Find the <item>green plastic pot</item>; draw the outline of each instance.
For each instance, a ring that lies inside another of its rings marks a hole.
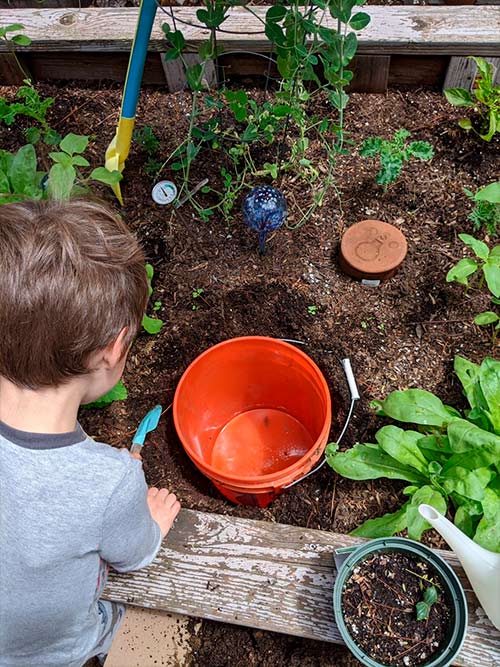
[[[357,564],[376,553],[399,552],[429,563],[437,573],[451,609],[452,615],[447,637],[439,649],[428,662],[423,663],[418,667],[446,667],[451,664],[461,649],[465,639],[468,617],[466,600],[464,591],[457,577],[451,567],[439,556],[429,548],[418,542],[403,538],[380,538],[353,548],[337,550],[336,563],[339,556],[347,556],[340,566],[335,583],[333,597],[333,603],[335,619],[341,635],[347,646],[356,658],[364,665],[368,667],[388,667],[373,659],[358,646],[351,636],[344,621],[341,602],[345,584]]]

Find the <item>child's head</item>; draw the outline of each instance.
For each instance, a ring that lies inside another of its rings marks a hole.
[[[148,297],[148,289],[143,254],[137,242],[121,219],[102,204],[81,200],[63,202],[21,202],[0,205],[0,375],[21,388],[36,389],[58,386],[77,376],[83,376],[92,372],[97,353],[112,348],[119,354],[121,372],[128,347],[139,330]]]

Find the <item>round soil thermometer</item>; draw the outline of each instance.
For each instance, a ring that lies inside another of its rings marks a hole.
[[[172,203],[175,199],[177,195],[177,189],[174,183],[168,180],[164,180],[157,183],[153,186],[152,193],[152,198],[154,202],[160,205],[164,205]]]

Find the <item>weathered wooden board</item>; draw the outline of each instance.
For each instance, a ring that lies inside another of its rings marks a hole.
[[[21,85],[26,77],[27,75],[27,70],[24,59],[21,59],[18,54],[17,58],[12,53],[6,52],[8,53],[0,53],[0,70],[1,78],[7,85]],[[25,71],[22,70],[19,65],[21,63]]]
[[[148,567],[135,573],[123,574],[112,573],[105,594],[106,598],[129,604],[158,609],[326,641],[342,642],[333,617],[332,596],[335,573],[332,557],[333,549],[360,544],[363,540],[348,536],[260,521],[255,521],[186,510],[182,511],[154,562]],[[441,551],[441,555],[453,566],[466,590],[469,610],[469,628],[464,648],[455,664],[470,667],[498,667],[500,659],[500,635],[485,616],[458,561],[452,553]]]
[[[470,91],[472,89],[477,72],[477,65],[473,59],[465,57],[458,57],[456,56],[451,58],[444,82],[443,89],[459,87],[464,88]],[[486,58],[494,66],[494,85],[499,85],[500,79],[500,58]]]
[[[468,7],[369,6],[363,9],[371,15],[373,21],[360,33],[358,53],[372,55],[421,54],[467,55],[471,53],[492,56],[500,55],[500,7],[490,6]],[[134,36],[138,13],[138,8],[83,8],[79,10],[38,8],[34,9],[2,9],[2,21],[8,23],[23,23],[25,32],[33,41],[28,50],[85,51],[129,51]],[[255,6],[253,15],[241,7],[233,7],[223,27],[225,31],[219,34],[219,44],[226,48],[257,50],[268,49],[268,42],[264,37],[262,20],[268,7]],[[172,9],[179,22],[196,23],[195,27],[181,23],[188,42],[194,47],[208,36],[208,30],[199,26],[196,17],[196,7],[177,7]],[[166,45],[160,25],[168,19],[168,13],[158,10],[149,48],[154,51],[166,51]],[[336,22],[328,16],[324,23],[334,26]],[[5,48],[0,42],[0,51]]]

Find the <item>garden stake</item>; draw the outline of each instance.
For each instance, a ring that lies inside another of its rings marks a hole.
[[[111,171],[116,170],[122,173],[129,153],[134,125],[137,105],[150,36],[157,8],[156,0],[142,0],[140,5],[139,16],[129,61],[120,114],[116,134],[106,150],[105,159],[105,167]],[[121,205],[123,205],[123,200],[119,183],[111,186]]]
[[[147,434],[157,428],[157,426],[162,413],[162,405],[157,405],[147,413],[140,423],[134,436],[132,441],[132,445],[130,450],[131,454],[140,453]]]

